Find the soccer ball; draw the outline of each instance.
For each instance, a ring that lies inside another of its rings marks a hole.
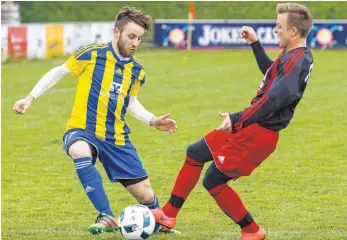
[[[148,207],[139,204],[135,204],[127,207],[121,212],[118,221],[118,225],[120,229],[121,234],[127,239],[132,240],[139,240],[148,238],[154,231],[155,225],[155,219],[151,211]]]

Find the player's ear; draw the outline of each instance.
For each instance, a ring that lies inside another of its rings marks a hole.
[[[116,38],[119,39],[120,35],[120,29],[116,27],[114,27],[114,33]]]
[[[298,33],[299,35],[299,32],[297,28],[296,27],[292,27],[291,30],[291,36],[293,37],[297,35]]]

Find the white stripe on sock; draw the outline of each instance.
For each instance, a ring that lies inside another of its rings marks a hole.
[[[92,162],[90,161],[83,161],[85,162],[75,163],[76,167],[77,166],[88,164],[92,164]]]
[[[87,167],[93,165],[91,163],[87,163],[85,164],[77,165],[76,164],[75,169],[79,169]]]

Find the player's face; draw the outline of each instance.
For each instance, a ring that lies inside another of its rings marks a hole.
[[[124,57],[132,57],[136,52],[138,46],[139,46],[144,35],[144,28],[137,24],[133,22],[128,22],[123,28],[123,29],[120,34],[117,44],[120,54]]]
[[[278,14],[277,18],[276,27],[274,32],[276,33],[279,38],[279,44],[281,48],[286,48],[292,36],[291,33],[292,29],[290,27],[288,30],[287,17],[288,19],[288,14],[286,13],[282,14]]]

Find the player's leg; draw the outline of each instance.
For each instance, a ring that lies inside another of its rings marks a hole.
[[[206,189],[215,200],[218,205],[224,213],[240,226],[243,232],[248,233],[252,233],[252,239],[265,239],[265,232],[259,227],[245,207],[243,203],[238,195],[232,188],[227,185],[227,182],[232,179],[232,178],[219,171],[216,166],[214,162],[213,162],[206,172],[203,180],[203,184]]]
[[[202,170],[205,163],[212,160],[212,156],[211,152],[206,143],[204,137],[198,141],[188,146],[186,158],[183,165],[180,170],[177,177],[169,200],[162,209],[156,209],[152,211],[155,217],[156,222],[170,229],[174,227],[176,223],[176,218],[181,208],[198,181]]]
[[[159,207],[159,202],[157,197],[154,193],[149,180],[148,176],[144,176],[146,177],[142,177],[133,179],[120,179],[119,181],[137,201],[141,204],[146,206],[150,209],[155,209]],[[160,225],[156,225],[154,232],[155,230],[155,232],[159,229]]]
[[[154,209],[160,206],[159,205],[158,199],[155,195],[151,186],[148,176],[132,179],[120,179],[119,181],[139,203],[146,206],[151,209]]]
[[[100,214],[97,219],[95,224],[91,225],[88,229],[92,234],[98,234],[107,231],[112,231],[117,230],[116,220],[112,211],[102,183],[102,177],[94,165],[98,150],[95,142],[93,143],[94,139],[82,130],[69,131],[64,137],[64,148],[68,154],[73,160],[78,177],[88,197],[94,206],[99,212]]]
[[[272,131],[264,128],[256,124],[252,124],[243,130],[231,135],[221,148],[212,151],[214,162],[207,171],[203,182],[205,187],[223,211],[241,227],[242,231],[239,240],[248,239],[252,239],[256,240],[265,238],[265,231],[257,225],[246,209],[238,195],[235,191],[226,184],[229,179],[236,179],[242,176],[248,176],[275,150],[278,139],[278,133]]]
[[[196,185],[199,179],[205,163],[212,160],[212,155],[203,137],[202,139],[188,146],[184,163],[179,172],[177,177],[169,200],[162,209],[165,215],[172,218],[176,218],[179,212],[190,193]]]
[[[155,216],[157,222],[164,226],[169,228],[173,227],[177,216],[185,201],[199,179],[202,170],[205,163],[212,160],[213,158],[212,152],[215,150],[220,148],[227,140],[231,133],[219,132],[214,130],[205,135],[206,136],[195,143],[190,145],[187,149],[187,155],[184,163],[178,175],[174,186],[171,195],[169,202],[161,209],[157,209],[152,211]]]

